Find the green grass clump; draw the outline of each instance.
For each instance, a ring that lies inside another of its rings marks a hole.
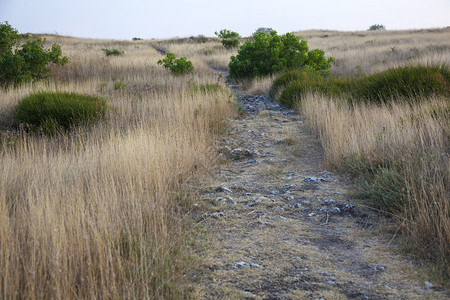
[[[114,83],[114,89],[117,90],[123,90],[127,89],[127,84],[121,81],[117,81],[119,82]]]
[[[206,84],[194,85],[191,87],[191,91],[194,93],[198,93],[197,92],[205,94],[213,93],[223,91],[225,91],[225,88],[219,84],[217,83],[208,83]]]
[[[448,67],[442,66],[406,66],[392,69],[376,74],[366,76],[355,81],[352,87],[352,95],[354,99],[379,103],[387,103],[396,98],[401,98],[414,100],[421,97],[427,97],[431,95],[449,96],[450,92],[450,71]]]
[[[400,213],[405,205],[408,197],[405,187],[405,177],[400,168],[392,167],[379,167],[372,170],[374,174],[366,173],[362,183],[364,191],[360,193],[360,195],[370,200],[373,206],[386,212],[391,213]]]
[[[305,80],[306,76],[308,75],[305,71],[297,70],[292,70],[285,72],[280,75],[274,79],[274,80],[269,91],[269,95],[273,98],[278,96],[279,92],[285,88],[290,82],[300,80]]]
[[[288,75],[283,79],[278,81],[276,86],[272,85],[271,91],[275,92],[281,88],[281,92],[279,96],[279,101],[289,108],[294,106],[294,104],[309,92],[318,92],[330,96],[343,97],[344,95],[348,95],[349,85],[349,81],[345,79],[333,78],[324,77],[318,74],[309,72],[299,72],[297,76],[295,72]],[[289,82],[289,77],[294,78],[301,78]],[[282,88],[283,84],[285,88]]]
[[[304,71],[293,71],[287,72],[277,77],[273,82],[270,93],[273,98],[279,95],[278,100],[288,107],[291,107],[308,92],[317,92],[329,96],[343,98],[347,98],[357,102],[384,103],[388,103],[397,99],[406,99],[411,102],[414,102],[421,98],[426,98],[432,95],[436,95],[446,97],[450,97],[450,69],[446,66],[408,66],[398,68],[390,69],[381,73],[368,75],[364,77],[350,78],[326,77]]]
[[[117,49],[102,49],[106,56],[123,56],[125,54],[124,51],[121,51]]]
[[[65,92],[38,92],[25,97],[19,101],[15,111],[15,118],[20,123],[29,125],[34,129],[40,130],[46,134],[52,135],[59,131],[68,130],[76,126],[93,124],[104,116],[107,110],[107,105],[105,101],[99,97]]]

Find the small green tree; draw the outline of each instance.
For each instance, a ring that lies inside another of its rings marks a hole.
[[[235,79],[239,78],[248,77],[262,76],[292,69],[304,69],[324,75],[328,73],[333,58],[326,59],[323,50],[317,49],[309,51],[306,40],[302,40],[298,37],[291,33],[286,33],[285,35],[279,36],[276,31],[271,31],[269,35],[262,31],[253,36],[254,41],[248,40],[239,48],[237,56],[232,56],[229,65],[229,71],[230,77]]]
[[[175,75],[179,75],[193,73],[193,69],[194,69],[192,62],[188,60],[187,59],[186,57],[182,57],[178,59],[177,59],[173,53],[169,52],[167,52],[165,58],[157,61],[157,65],[161,65],[165,68],[168,69]]]
[[[49,64],[63,65],[67,63],[69,58],[62,56],[61,45],[53,44],[50,49],[44,49],[42,38],[31,38],[27,35],[19,34],[17,30],[13,28],[6,22],[0,24],[0,85],[5,86],[12,84],[16,85],[25,82],[37,80],[50,77],[50,73]],[[26,40],[25,44],[21,44],[22,40]]]
[[[381,24],[375,24],[371,26],[370,26],[368,30],[370,31],[381,30],[386,30],[385,26]]]
[[[239,46],[239,42],[238,38],[241,36],[236,32],[225,29],[223,29],[219,31],[221,32],[215,32],[216,35],[220,38],[222,38],[222,45],[226,48],[236,48]]]

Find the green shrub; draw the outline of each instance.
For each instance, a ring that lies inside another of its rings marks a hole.
[[[89,125],[99,120],[105,115],[107,108],[106,102],[102,99],[94,96],[75,94],[77,93],[57,92],[38,92],[25,97],[19,101],[15,111],[15,117],[19,123],[26,124],[30,126],[34,129],[42,130],[46,134],[52,135],[58,131],[68,130],[75,126],[84,125]]]
[[[290,82],[283,88],[278,100],[287,107],[293,107],[298,100],[299,100],[309,92],[315,92],[329,96],[338,97],[344,97],[349,95],[349,81],[345,79],[324,77],[318,74],[310,72],[301,72],[302,78]]]
[[[286,72],[285,72],[275,78],[272,83],[271,87],[269,91],[269,95],[273,98],[277,97],[278,93],[287,86],[290,82],[300,80],[304,80],[306,75],[306,72],[301,70],[291,70]]]
[[[133,36],[132,41],[144,40],[142,38],[134,37]]]
[[[235,79],[262,76],[292,69],[304,69],[316,72],[322,74],[327,74],[331,66],[332,58],[325,59],[323,51],[317,49],[312,51],[308,51],[307,42],[290,33],[280,36],[277,35],[276,31],[271,31],[269,35],[262,32],[256,33],[253,37],[254,41],[248,40],[239,48],[237,56],[232,56],[229,65],[229,71],[230,77]]]
[[[375,25],[371,25],[368,30],[370,31],[381,30],[386,30],[385,26],[381,24],[373,24]]]
[[[369,75],[358,79],[353,82],[352,91],[353,99],[358,100],[369,101],[379,103],[386,103],[391,101],[396,98],[404,98],[412,100],[422,97],[427,97],[431,95],[440,95],[448,97],[450,94],[450,71],[448,67],[444,66],[406,66],[392,69],[376,74]]]
[[[236,32],[225,29],[223,29],[219,31],[221,32],[215,32],[216,35],[220,38],[225,39],[238,38],[241,36]]]
[[[125,54],[124,51],[121,51],[117,49],[102,49],[106,56],[123,56]]]
[[[161,65],[165,68],[170,70],[174,75],[179,75],[193,73],[194,68],[192,62],[186,59],[186,57],[182,57],[178,59],[177,59],[173,53],[169,52],[167,52],[165,58],[161,60],[158,60],[157,65]]]
[[[231,40],[227,40],[226,39],[222,40],[222,45],[226,48],[230,49],[233,48],[237,48],[239,45],[239,40],[235,39]]]
[[[226,48],[236,48],[239,46],[239,42],[238,38],[240,37],[238,33],[236,32],[225,29],[223,29],[219,31],[221,32],[215,32],[216,35],[220,38],[222,38],[222,45]]]
[[[347,78],[325,77],[310,72],[302,71],[291,71],[282,74],[275,79],[270,90],[270,94],[275,98],[280,92],[279,101],[289,107],[293,106],[294,102],[298,100],[308,92],[318,92],[329,96],[352,99],[354,101],[362,101],[376,103],[388,103],[398,98],[407,99],[411,102],[417,101],[417,99],[433,95],[437,95],[445,97],[450,97],[450,72],[447,66],[408,66],[389,70],[376,74],[368,75],[364,77]]]
[[[69,58],[62,56],[61,46],[53,44],[50,49],[44,49],[42,38],[34,38],[30,39],[27,35],[21,35],[6,22],[0,24],[0,85],[6,86],[10,84],[18,84],[50,77],[49,64],[63,65],[67,63]],[[22,39],[28,40],[24,44],[20,44]]]

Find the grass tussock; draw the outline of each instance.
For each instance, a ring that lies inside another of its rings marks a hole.
[[[353,99],[353,101],[362,101],[376,103],[388,103],[393,101],[398,98],[408,99],[411,102],[434,95],[446,97],[450,96],[450,69],[446,66],[408,66],[386,70],[380,73],[363,76],[342,78],[343,77],[324,77],[310,72],[294,70],[281,75],[275,79],[271,88],[271,95],[276,97],[279,93],[279,101],[290,108],[303,97],[310,92],[320,93],[328,96]]]
[[[448,278],[450,268],[449,253],[450,235],[450,208],[449,197],[450,167],[449,162],[450,136],[448,99],[440,97],[432,97],[410,106],[408,100],[382,105],[373,105],[369,103],[359,103],[352,105],[339,99],[316,94],[310,94],[302,99],[301,109],[307,117],[308,126],[319,136],[324,148],[326,163],[352,174],[361,180],[363,188],[363,195],[371,200],[372,205],[389,213],[397,218],[404,234],[406,242],[414,252],[432,260],[439,265],[444,276]]]
[[[94,123],[103,118],[107,110],[107,106],[105,100],[95,96],[83,95],[74,93],[54,92],[38,92],[25,97],[20,100],[15,111],[15,118],[23,125],[31,126],[48,134],[53,134],[57,131],[62,130],[68,130],[80,125],[89,125]]]
[[[196,294],[185,282],[190,265],[188,248],[190,226],[186,213],[190,210],[193,196],[190,187],[194,179],[205,175],[216,165],[212,142],[234,112],[229,90],[211,72],[196,68],[196,73],[186,77],[173,77],[155,64],[162,57],[148,44],[132,42],[113,42],[67,38],[61,40],[63,52],[70,54],[68,69],[58,68],[52,81],[23,86],[0,91],[0,263],[2,270],[0,277],[0,298],[133,298],[174,299],[191,297]],[[112,109],[106,110],[107,121],[100,120],[92,127],[83,127],[49,136],[22,131],[14,116],[19,100],[38,92],[48,95],[93,95],[102,99]],[[102,48],[119,47],[127,52],[126,56],[102,58]],[[126,83],[126,88],[116,90],[115,85],[118,81]],[[192,86],[201,87],[193,91]],[[85,56],[86,60],[76,58]]]

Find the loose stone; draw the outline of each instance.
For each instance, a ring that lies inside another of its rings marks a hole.
[[[233,265],[232,268],[236,269],[241,268],[262,268],[262,266],[258,264],[254,263],[242,262],[244,261],[240,262],[239,262]]]
[[[335,203],[335,200],[331,199],[328,199],[324,200],[323,204],[326,205],[330,205]]]
[[[225,187],[218,187],[214,190],[217,192],[226,192],[231,193],[233,192],[229,189]]]
[[[211,217],[215,218],[219,218],[225,216],[225,213],[223,212],[215,212],[211,214]]]
[[[237,203],[230,197],[219,197],[215,199],[218,203],[219,202],[226,204],[234,205]]]

